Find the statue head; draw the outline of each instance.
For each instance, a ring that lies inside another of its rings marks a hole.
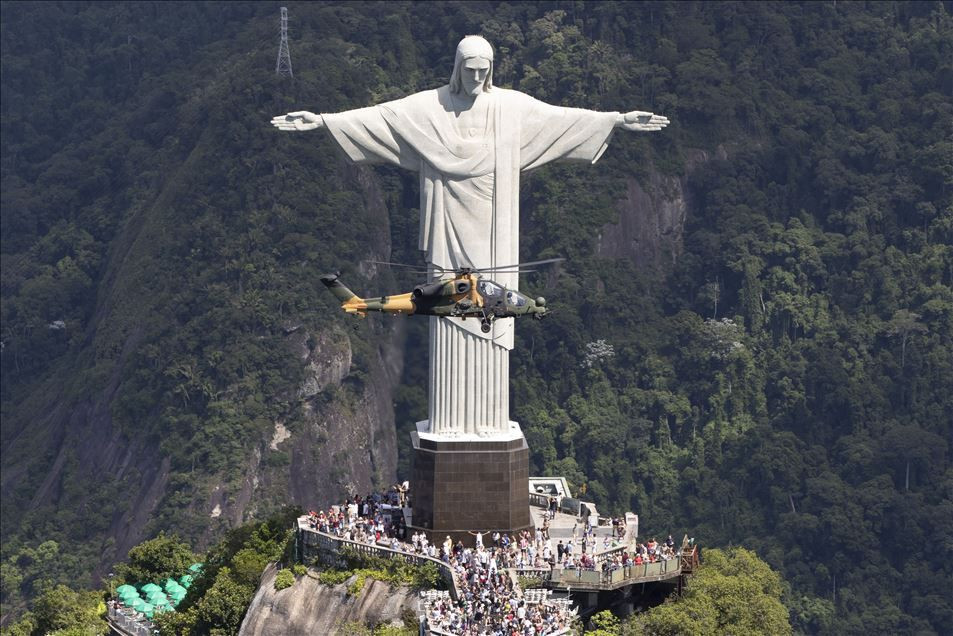
[[[482,92],[492,90],[493,51],[492,46],[482,36],[468,35],[461,40],[456,50],[455,62],[450,81],[450,90],[454,93],[464,93],[471,96],[475,96]]]

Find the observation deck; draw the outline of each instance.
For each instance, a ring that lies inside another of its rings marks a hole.
[[[585,513],[596,522],[592,523],[591,543],[587,553],[593,563],[590,567],[567,568],[557,566],[508,568],[513,575],[537,578],[542,586],[555,591],[570,592],[595,592],[616,590],[631,585],[676,580],[681,587],[682,576],[692,574],[699,562],[698,548],[685,537],[679,550],[672,558],[637,564],[616,565],[616,556],[621,557],[623,553],[634,554],[637,546],[638,517],[631,513],[626,514],[625,534],[617,536],[610,518],[600,517],[594,504],[562,496],[559,508],[549,521],[549,535],[552,545],[573,543],[574,551],[581,548],[581,537],[585,528]],[[437,567],[453,598],[457,599],[458,591],[452,567],[441,559],[415,553],[410,544],[401,541],[395,550],[391,539],[384,539],[379,543],[369,543],[347,539],[312,528],[306,515],[297,520],[297,548],[299,561],[306,562],[318,558],[325,562],[334,562],[344,547],[365,555],[397,559],[416,564],[432,563]],[[529,493],[531,519],[537,528],[542,528],[550,499],[549,494]],[[403,515],[409,519],[412,509],[404,508]]]

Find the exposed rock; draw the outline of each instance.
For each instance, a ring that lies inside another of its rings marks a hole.
[[[347,594],[348,582],[334,586],[321,585],[312,569],[306,576],[298,577],[294,585],[281,591],[274,590],[274,580],[277,573],[275,566],[270,565],[263,574],[260,585],[246,614],[239,632],[239,636],[274,636],[347,634],[346,625],[356,623],[371,626],[400,623],[403,614],[416,608],[416,595],[407,587],[394,588],[383,582],[367,579],[360,593],[352,597]]]
[[[279,443],[280,444],[291,436],[291,434],[281,421],[276,421],[274,434],[271,442],[269,446],[271,450],[278,450]]]
[[[352,360],[352,352],[348,336],[340,331],[332,330],[313,334],[303,329],[296,329],[288,335],[295,351],[306,364],[306,377],[299,390],[299,397],[307,398],[316,396],[329,385],[338,384],[346,377],[349,372]]]
[[[647,183],[641,184],[634,178],[627,179],[626,197],[617,203],[620,214],[618,223],[606,225],[602,228],[597,249],[600,255],[611,258],[629,258],[643,270],[664,271],[676,263],[683,250],[683,233],[688,210],[691,204],[687,186],[696,167],[712,158],[706,151],[694,149],[688,152],[685,163],[685,173],[682,177],[664,176],[655,171],[651,172]],[[725,149],[719,145],[715,156],[720,159],[727,158]]]
[[[393,406],[393,388],[398,381],[402,367],[400,351],[396,344],[400,339],[395,328],[394,336],[386,339],[378,351],[378,358],[363,378],[363,390],[355,403],[349,403],[341,394],[331,401],[315,400],[304,402],[306,429],[291,438],[291,492],[293,501],[305,508],[326,506],[329,502],[346,495],[388,485],[396,478],[397,445]]]

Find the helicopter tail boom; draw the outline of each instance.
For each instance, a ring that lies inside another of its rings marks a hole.
[[[404,314],[412,314],[415,310],[410,293],[393,296],[387,296],[365,299],[358,296],[340,282],[337,274],[329,274],[320,277],[321,281],[341,303],[341,307],[346,313],[355,314],[364,317],[368,311],[376,311],[385,313]]]
[[[325,285],[338,300],[344,303],[354,300],[361,300],[358,296],[340,282],[337,274],[327,274],[320,277],[321,282]]]

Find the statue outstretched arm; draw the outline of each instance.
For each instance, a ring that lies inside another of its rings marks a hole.
[[[616,127],[631,131],[656,131],[661,130],[670,123],[666,117],[643,111],[632,111],[624,114],[620,114],[616,123]]]
[[[304,131],[317,129],[325,127],[323,116],[307,111],[297,111],[272,118],[271,124],[280,130],[285,131]]]

